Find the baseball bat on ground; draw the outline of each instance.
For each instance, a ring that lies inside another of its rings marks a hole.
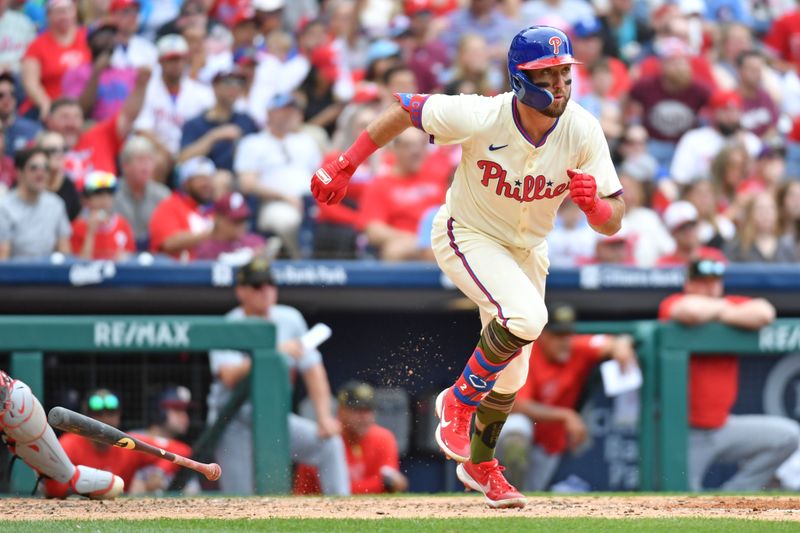
[[[202,463],[165,450],[144,442],[109,425],[68,409],[58,406],[51,409],[48,415],[48,421],[50,425],[61,430],[77,434],[94,441],[144,453],[159,457],[176,464],[196,471],[202,474],[209,480],[218,480],[221,474],[221,467],[215,463]]]

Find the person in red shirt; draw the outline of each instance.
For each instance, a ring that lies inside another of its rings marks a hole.
[[[396,160],[391,173],[368,182],[359,204],[360,224],[367,236],[370,244],[376,248],[381,259],[389,261],[415,260],[420,255],[417,232],[421,218],[429,208],[443,203],[450,169],[449,164],[435,166],[426,164],[429,158],[426,157],[428,137],[425,133],[414,129],[407,129],[392,142]]]
[[[72,224],[71,246],[73,254],[83,259],[103,259],[117,261],[122,261],[135,251],[135,239],[129,222],[122,216],[113,212],[114,194],[117,188],[117,179],[112,173],[96,171],[88,175],[83,185],[84,209]]]
[[[771,52],[775,59],[775,67],[784,72],[792,70],[800,70],[800,9],[796,9],[787,13],[775,20],[764,39],[764,43],[767,49]]]
[[[705,473],[714,462],[721,461],[739,464],[736,474],[722,485],[722,490],[741,491],[761,490],[769,483],[778,467],[797,450],[800,439],[800,426],[793,420],[784,417],[761,415],[732,415],[731,411],[738,394],[738,359],[734,355],[692,357],[689,366],[689,417],[688,468],[689,488],[694,491],[700,491]],[[662,320],[674,320],[689,327],[714,322],[749,330],[757,330],[771,323],[776,317],[775,308],[766,299],[724,295],[723,277],[726,264],[713,257],[699,255],[689,263],[683,292],[669,296],[660,304],[658,316]]]
[[[90,171],[99,170],[118,174],[116,160],[126,138],[133,128],[133,124],[142,108],[145,92],[151,73],[149,67],[142,67],[137,70],[136,80],[133,89],[126,99],[120,111],[109,119],[99,122],[84,130],[85,121],[83,112],[78,101],[65,98],[55,100],[45,121],[46,129],[60,133],[64,138],[65,146],[68,151],[65,162],[65,170],[79,183]]]
[[[91,53],[87,43],[86,30],[78,25],[76,7],[73,0],[48,0],[47,5],[48,28],[30,44],[22,59],[22,82],[28,98],[21,106],[20,113],[24,114],[34,106],[38,108],[40,117],[46,117],[50,111],[51,103],[61,96],[63,78],[66,72],[91,62]]]
[[[160,463],[162,459],[148,454],[138,453],[118,447],[89,440],[76,434],[67,432],[58,439],[71,462],[113,472],[123,480],[127,492],[131,486],[131,482],[139,469]],[[84,408],[84,414],[114,427],[121,427],[121,408],[118,396],[106,389],[98,389],[88,395]],[[170,440],[158,441],[154,438],[143,435],[136,436],[145,442],[183,455],[187,450],[176,441]],[[49,495],[59,495],[68,492],[68,486],[51,479],[45,479],[45,492]],[[179,467],[173,463],[167,463],[166,467],[172,475]]]
[[[165,253],[182,260],[195,259],[196,246],[212,237],[213,221],[207,206],[213,200],[213,176],[216,172],[216,168],[209,158],[195,157],[182,164],[179,170],[179,187],[156,207],[150,222],[150,251]]]
[[[698,211],[690,202],[681,200],[670,204],[664,214],[664,222],[674,239],[676,248],[673,253],[661,257],[657,260],[656,267],[669,267],[686,265],[692,258],[700,254],[713,258],[720,261],[725,261],[725,255],[718,249],[701,245],[698,233]]]
[[[190,426],[189,410],[194,406],[189,389],[183,386],[167,386],[152,399],[149,417],[150,426],[145,429],[128,431],[130,434],[140,438],[150,438],[160,443],[158,447],[170,446],[170,451],[190,458],[192,451],[191,447],[178,439],[185,436]],[[150,493],[158,494],[168,489],[177,470],[174,464],[162,458],[154,464],[138,470],[129,489],[129,493],[138,495]],[[183,490],[195,495],[201,490],[196,478]]]
[[[344,384],[338,393],[338,418],[342,425],[342,433],[350,476],[352,494],[366,494],[404,492],[408,486],[407,478],[400,472],[398,448],[394,435],[389,430],[375,423],[375,390],[364,382],[350,381]],[[300,464],[297,469],[294,484],[294,494],[321,494],[318,473],[315,467]]]
[[[576,335],[574,331],[575,311],[570,305],[554,303],[548,306],[549,320],[541,335],[533,345],[527,381],[517,394],[512,413],[504,426],[498,442],[498,455],[508,471],[508,477],[514,484],[528,490],[542,491],[548,489],[564,452],[578,450],[587,439],[588,429],[576,409],[585,384],[594,368],[601,360],[610,358],[618,361],[624,371],[637,364],[632,337],[625,335]]]

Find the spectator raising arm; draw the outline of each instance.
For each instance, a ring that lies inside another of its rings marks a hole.
[[[124,140],[133,130],[133,125],[143,106],[147,87],[152,73],[150,67],[142,66],[137,69],[137,74],[133,89],[125,101],[116,120],[117,135]]]

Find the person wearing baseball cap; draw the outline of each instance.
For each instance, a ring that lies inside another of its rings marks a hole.
[[[662,267],[687,265],[691,258],[701,254],[710,257],[715,257],[719,260],[724,261],[726,256],[718,249],[702,245],[699,238],[698,229],[698,212],[693,204],[683,199],[670,204],[664,214],[664,223],[675,241],[675,248],[674,252],[663,256],[658,259],[656,266]]]
[[[234,171],[234,157],[238,141],[244,136],[258,131],[258,127],[251,116],[234,110],[236,103],[244,94],[246,77],[240,68],[234,65],[220,70],[213,75],[212,84],[214,103],[209,109],[188,121],[182,127],[181,148],[178,158],[178,162],[184,162],[194,157],[200,156],[209,158],[220,170]]]
[[[548,321],[540,337],[533,346],[528,376],[525,385],[516,395],[515,412],[508,419],[500,435],[497,450],[513,484],[526,490],[546,490],[557,480],[553,478],[564,453],[578,450],[586,441],[590,433],[580,414],[580,399],[591,374],[599,362],[608,359],[616,360],[625,372],[638,364],[633,339],[627,335],[586,335],[576,333],[577,314],[573,306],[564,302],[547,302]]]
[[[172,169],[181,147],[182,125],[214,105],[214,94],[210,87],[189,77],[186,72],[189,50],[188,44],[182,35],[175,34],[167,34],[158,39],[156,45],[161,74],[152,80],[146,94],[143,107],[135,122],[135,130],[151,132],[148,138],[155,146],[152,154],[156,159],[155,175],[165,180]]]
[[[265,239],[257,234],[248,231],[248,224],[251,218],[251,211],[244,196],[238,192],[228,192],[218,199],[213,205],[214,225],[210,238],[199,245],[196,250],[196,259],[217,260],[224,254],[232,254],[236,257],[244,257],[251,258],[259,253],[265,245]]]
[[[114,195],[118,187],[118,180],[112,173],[101,171],[93,171],[84,178],[82,191],[83,201],[83,209],[79,216],[72,222],[72,232],[71,241],[72,253],[83,259],[101,259],[122,261],[135,252],[135,238],[130,224],[123,216],[113,211]]]
[[[375,419],[376,403],[375,390],[371,385],[355,380],[349,380],[341,387],[337,395],[338,406],[337,417],[342,425],[342,437],[345,447],[350,476],[352,494],[369,494],[403,492],[408,489],[408,480],[400,471],[398,445],[394,434],[386,428],[377,424]],[[317,469],[301,463],[297,470],[294,482],[294,494],[320,494]]]
[[[229,320],[266,320],[275,326],[277,348],[290,370],[289,378],[293,381],[298,374],[303,381],[316,416],[316,422],[290,413],[288,420],[290,454],[295,462],[316,466],[319,470],[321,487],[325,495],[350,495],[350,486],[340,423],[332,414],[330,386],[320,351],[304,337],[309,330],[306,321],[298,310],[290,306],[278,304],[278,291],[269,250],[238,269],[235,278],[235,295],[239,305],[225,316]],[[224,494],[254,494],[253,463],[252,406],[248,400],[235,414],[218,441],[215,456],[223,471],[219,486]],[[208,397],[209,423],[213,423],[241,381],[248,376],[252,366],[250,354],[229,350],[212,350],[208,356],[213,380]]]
[[[192,448],[180,439],[185,437],[190,427],[191,421],[189,411],[195,407],[190,390],[184,386],[168,385],[150,397],[147,418],[149,426],[145,429],[130,430],[129,433],[143,440],[157,441],[159,447],[186,457],[192,457]],[[158,496],[168,489],[178,469],[175,464],[165,460],[159,460],[154,463],[138,470],[131,483],[129,493],[133,495],[153,494]],[[201,490],[195,478],[183,489],[184,493],[195,494]]]
[[[709,125],[687,131],[678,143],[670,169],[671,178],[681,184],[705,177],[710,173],[712,159],[727,145],[736,142],[744,145],[751,157],[756,158],[762,147],[761,140],[753,133],[743,129],[741,125],[743,102],[741,95],[735,90],[719,90],[712,95],[708,105],[711,121]]]
[[[184,261],[194,259],[196,246],[210,238],[212,227],[212,220],[207,207],[213,200],[213,179],[217,169],[210,159],[203,157],[195,157],[181,164],[177,170],[178,182],[175,191],[157,206],[150,222],[150,250],[155,253],[165,253]]]
[[[116,68],[136,68],[142,66],[150,66],[154,65],[158,57],[156,48],[153,43],[138,34],[140,20],[141,4],[140,0],[112,0],[109,6],[109,13],[111,22],[116,25],[119,31],[118,36],[118,41],[111,59],[111,65]]]
[[[722,485],[721,490],[740,491],[753,491],[765,489],[781,464],[799,448],[800,428],[796,421],[786,417],[750,414],[734,416],[731,412],[738,395],[739,368],[738,359],[734,354],[691,356],[688,375],[689,441],[687,473],[690,490],[701,491],[706,471],[717,461],[738,465],[736,473]],[[668,297],[660,303],[658,315],[660,320],[672,320],[689,327],[694,327],[709,323],[719,323],[735,328],[756,331],[772,323],[777,315],[774,306],[766,299],[724,294],[724,277],[727,267],[724,261],[701,253],[692,258],[687,267],[683,291]]]

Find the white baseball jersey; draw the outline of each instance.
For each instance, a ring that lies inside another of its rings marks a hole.
[[[212,89],[206,85],[187,77],[182,78],[179,93],[175,96],[170,94],[161,76],[154,76],[150,81],[147,88],[143,107],[134,125],[135,130],[146,130],[153,133],[174,156],[179,152],[183,123],[199,115],[214,105],[215,99]]]
[[[523,129],[514,104],[515,96],[511,92],[492,97],[473,95],[432,95],[424,99],[416,94],[413,99],[405,98],[413,123],[430,134],[436,144],[462,144],[462,157],[446,200],[449,213],[460,224],[484,234],[505,245],[529,249],[542,242],[553,227],[558,206],[569,193],[567,169],[580,169],[596,178],[599,197],[619,195],[622,188],[611,160],[608,146],[599,122],[577,103],[570,101],[564,113],[540,140],[531,139]]]

